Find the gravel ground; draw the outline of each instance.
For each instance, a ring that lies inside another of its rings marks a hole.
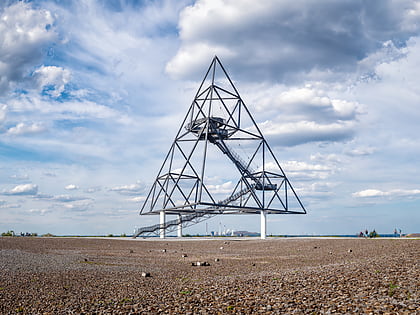
[[[420,240],[410,239],[307,239],[275,238],[266,240],[248,239],[237,240],[233,239],[197,240],[180,241],[174,240],[118,240],[110,239],[2,237],[0,241],[0,314],[154,314],[158,313],[181,314],[260,314],[420,314]],[[207,262],[211,266],[192,266],[198,262]],[[150,277],[141,276],[143,272],[150,273]]]

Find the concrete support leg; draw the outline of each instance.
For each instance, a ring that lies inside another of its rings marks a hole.
[[[182,237],[182,223],[181,219],[182,217],[180,214],[178,217],[177,235],[178,237]]]
[[[160,213],[160,238],[164,239],[165,237],[165,213],[166,212],[162,211]]]
[[[261,213],[261,239],[266,239],[266,212],[262,210]]]

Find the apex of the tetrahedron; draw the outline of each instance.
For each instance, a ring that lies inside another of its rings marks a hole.
[[[219,57],[216,55],[214,55],[212,62],[213,63],[217,61],[219,64],[221,63]]]

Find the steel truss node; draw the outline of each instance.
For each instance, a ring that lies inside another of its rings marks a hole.
[[[187,113],[141,209],[140,215],[159,215],[163,210],[165,215],[177,215],[177,219],[150,226],[137,229],[134,236],[170,231],[195,224],[219,214],[264,214],[264,221],[266,214],[306,214],[306,210],[286,176],[275,156],[227,73],[218,58],[214,58]],[[228,164],[237,178],[236,183],[224,199],[217,198],[220,194],[211,183],[211,177],[221,177],[228,168]],[[223,159],[227,162],[224,167],[220,167],[220,163]]]

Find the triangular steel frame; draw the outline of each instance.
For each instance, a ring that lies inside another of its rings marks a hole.
[[[176,136],[140,211],[140,215],[157,214],[163,211],[170,215],[178,215],[180,222],[191,220],[209,215],[224,214],[268,213],[281,214],[306,214],[306,210],[289,181],[270,147],[217,56],[212,61]],[[227,158],[226,163],[233,163],[236,169],[237,182],[232,191],[223,200],[218,200],[211,190],[206,171],[208,167],[209,151],[213,148]],[[231,143],[237,145],[246,144],[251,153],[246,160],[232,149]],[[256,170],[252,169],[253,164],[262,165]]]

